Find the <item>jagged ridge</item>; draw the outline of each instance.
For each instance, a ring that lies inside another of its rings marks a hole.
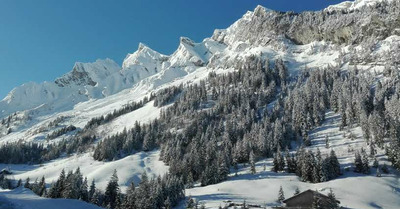
[[[235,58],[229,53],[234,52],[241,52],[247,49],[260,46],[269,46],[275,49],[284,51],[292,44],[306,44],[316,41],[327,41],[336,44],[355,44],[374,40],[382,40],[393,35],[400,35],[399,1],[380,1],[373,4],[365,0],[347,4],[347,9],[340,10],[332,8],[321,11],[298,13],[273,11],[259,6],[252,12],[247,13],[230,27],[224,30],[216,30],[212,36],[200,43],[196,43],[188,38],[181,37],[178,49],[171,55],[163,55],[140,43],[137,51],[127,55],[121,67],[110,59],[100,60],[93,63],[76,63],[71,72],[52,82],[36,83],[28,83],[14,89],[0,102],[0,116],[4,117],[16,111],[28,110],[42,105],[46,106],[54,112],[60,109],[71,109],[75,104],[92,99],[99,99],[119,92],[125,89],[130,88],[147,78],[157,75],[151,82],[155,82],[157,86],[188,74],[201,67],[213,68],[234,66]]]

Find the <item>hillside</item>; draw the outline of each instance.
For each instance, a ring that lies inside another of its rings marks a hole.
[[[101,209],[97,206],[80,201],[76,200],[57,199],[53,199],[43,198],[39,197],[31,191],[27,189],[18,188],[12,191],[0,191],[0,204],[1,208],[8,209],[23,209],[46,208],[63,209],[76,208],[99,209]]]
[[[187,190],[185,194],[205,203],[207,207],[216,208],[220,206],[224,206],[227,200],[239,203],[246,201],[247,203],[270,207],[279,204],[277,203],[279,187],[282,185],[286,199],[293,196],[295,189],[299,188],[301,192],[310,189],[327,194],[331,188],[335,191],[336,197],[341,201],[341,205],[347,208],[398,208],[400,204],[399,194],[399,183],[400,185],[399,173],[394,170],[389,174],[383,174],[381,178],[376,177],[376,170],[373,170],[369,175],[359,174],[349,171],[337,179],[327,182],[312,184],[302,182],[295,174],[279,173],[272,172],[273,161],[269,159],[260,159],[256,164],[257,173],[255,175],[251,174],[249,166],[241,165],[237,173],[233,169],[227,181],[214,185],[203,187],[197,187]],[[325,121],[322,126],[315,129],[312,134],[312,146],[309,148],[315,152],[318,147],[324,155],[328,155],[330,150],[334,149],[338,155],[343,170],[350,168],[353,161],[355,149],[363,147],[367,150],[367,146],[358,128],[353,129],[357,139],[351,140],[348,135],[344,137],[345,132],[339,130],[339,116],[329,112]],[[380,164],[388,163],[383,151],[379,151],[377,155],[379,160]],[[330,138],[330,148],[326,148],[324,139],[327,134]]]
[[[130,203],[132,208],[157,208],[171,206],[183,207],[182,192],[211,208],[224,207],[225,201],[244,202],[270,207],[280,205],[277,201],[279,186],[283,188],[286,198],[291,197],[296,188],[317,190],[326,194],[332,189],[345,208],[400,208],[400,202],[400,108],[400,2],[392,0],[358,0],[331,6],[321,11],[296,13],[275,11],[259,6],[246,14],[226,29],[218,29],[209,37],[198,43],[181,36],[177,50],[170,55],[164,55],[141,43],[136,51],[126,56],[121,66],[109,59],[88,63],[76,63],[71,71],[51,82],[25,84],[15,88],[0,103],[0,169],[8,168],[12,173],[1,187],[16,185],[19,178],[24,182],[28,177],[35,186],[44,177],[46,181],[42,186],[56,198],[81,199],[101,206],[114,208],[118,205]],[[41,198],[26,188],[0,191],[0,204],[12,208],[29,208],[33,201],[40,203],[34,208],[61,207],[74,203],[74,208],[96,207],[77,200]],[[324,166],[334,150],[341,170],[333,172]],[[79,185],[66,190],[66,185],[60,178],[62,169]],[[96,183],[96,198],[82,195],[92,181]],[[120,189],[113,196],[106,192],[116,178]],[[360,156],[361,171],[356,164],[356,156]],[[277,160],[285,164],[277,170]],[[296,168],[290,168],[290,155]],[[384,167],[388,167],[389,173],[383,173]],[[116,169],[118,176],[111,177]]]

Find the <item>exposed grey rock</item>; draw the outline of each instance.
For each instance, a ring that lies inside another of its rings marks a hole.
[[[359,44],[367,39],[382,40],[392,35],[400,35],[400,1],[387,2],[383,1],[370,7],[366,6],[360,9],[351,11],[323,11],[296,13],[292,12],[279,12],[266,9],[260,6],[256,8],[254,12],[246,14],[245,17],[237,22],[232,30],[216,30],[212,38],[217,41],[227,43],[232,43],[236,41],[248,41],[252,44],[257,45],[266,45],[270,40],[279,35],[283,35],[297,44],[307,44],[316,41],[330,41],[336,44]]]

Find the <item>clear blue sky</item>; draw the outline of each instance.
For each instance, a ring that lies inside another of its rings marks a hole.
[[[145,43],[152,48],[164,54],[171,54],[177,47],[180,36],[186,36],[198,42],[212,34],[215,28],[226,28],[246,12],[253,9],[259,4],[272,9],[283,11],[290,11],[318,10],[324,8],[328,5],[338,3],[343,0],[129,0],[0,0],[0,97],[2,98],[14,87],[29,81],[41,82],[46,80],[51,81],[63,74],[70,71],[76,61],[85,62],[91,62],[99,58],[111,58],[120,65],[126,54],[135,51],[139,42]]]

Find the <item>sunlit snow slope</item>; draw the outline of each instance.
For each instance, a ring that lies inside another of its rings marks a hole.
[[[73,135],[64,135],[52,140],[47,140],[46,136],[59,128],[72,125],[81,130],[89,120],[112,112],[131,102],[138,101],[161,89],[175,85],[188,85],[205,80],[210,72],[221,74],[234,71],[237,63],[247,57],[255,56],[272,61],[280,57],[289,68],[291,74],[295,75],[299,70],[320,68],[330,65],[345,69],[354,68],[355,64],[359,69],[379,72],[384,69],[386,59],[397,51],[396,44],[400,43],[400,29],[394,29],[383,35],[379,33],[379,28],[370,33],[377,33],[373,40],[376,47],[367,47],[362,44],[365,36],[353,34],[348,24],[343,31],[336,30],[345,19],[340,20],[341,11],[354,19],[365,18],[359,21],[368,26],[374,23],[368,14],[362,13],[363,8],[384,1],[359,0],[332,6],[323,11],[310,14],[316,20],[320,17],[334,17],[323,26],[327,28],[326,34],[319,34],[320,27],[313,31],[294,27],[303,22],[308,29],[308,19],[292,18],[291,13],[285,14],[258,6],[254,11],[250,11],[228,28],[216,30],[212,36],[199,43],[182,36],[176,51],[170,55],[164,55],[141,43],[136,51],[127,55],[123,63],[118,64],[109,59],[99,60],[92,63],[76,63],[71,71],[52,82],[36,83],[31,82],[15,88],[0,102],[0,119],[9,120],[9,126],[0,123],[0,144],[22,140],[26,142],[57,143],[63,139],[69,140]],[[271,159],[263,159],[257,163],[258,174],[254,176],[249,174],[247,167],[242,167],[237,176],[232,175],[228,181],[202,188],[198,187],[187,190],[186,194],[206,203],[207,207],[213,208],[223,205],[223,200],[243,201],[245,199],[252,203],[273,205],[280,185],[287,191],[287,198],[297,185],[301,190],[314,189],[324,192],[329,188],[333,188],[342,204],[351,208],[400,208],[400,182],[397,172],[377,178],[372,174],[367,176],[348,173],[337,179],[326,183],[312,184],[300,182],[296,176],[290,174],[270,172]],[[95,162],[92,157],[93,151],[89,150],[83,154],[75,154],[39,165],[0,165],[0,169],[8,166],[15,172],[11,178],[25,180],[28,176],[33,180],[44,176],[49,184],[56,179],[62,169],[74,170],[79,166],[84,176],[95,180],[99,188],[103,189],[115,168],[118,173],[123,192],[131,181],[138,183],[140,174],[145,171],[154,176],[164,174],[169,168],[159,160],[159,151],[146,153],[142,152],[111,162]],[[324,125],[314,131],[312,150],[319,146],[323,153],[327,153],[321,142],[325,135],[329,135],[342,164],[347,167],[355,153],[348,152],[348,145],[359,148],[366,145],[362,139],[358,129],[353,130],[359,137],[354,141],[349,141],[337,128],[337,117],[329,112],[328,118]],[[151,100],[141,108],[117,118],[108,123],[101,125],[94,131],[100,140],[109,135],[131,128],[136,122],[147,123],[159,116],[162,108],[155,107]],[[0,208],[5,199],[18,208],[29,208],[30,201],[39,202],[38,209],[40,205],[58,205],[61,209],[69,200],[54,201],[37,197],[25,190],[20,190],[0,192]],[[356,56],[367,52],[368,62]],[[78,208],[87,208],[76,201],[70,201]],[[386,160],[381,149],[381,163]],[[55,121],[59,121],[57,127],[50,126]],[[266,171],[262,169],[264,162],[267,166]],[[350,183],[359,187],[349,187]],[[285,28],[293,23],[293,27]]]

